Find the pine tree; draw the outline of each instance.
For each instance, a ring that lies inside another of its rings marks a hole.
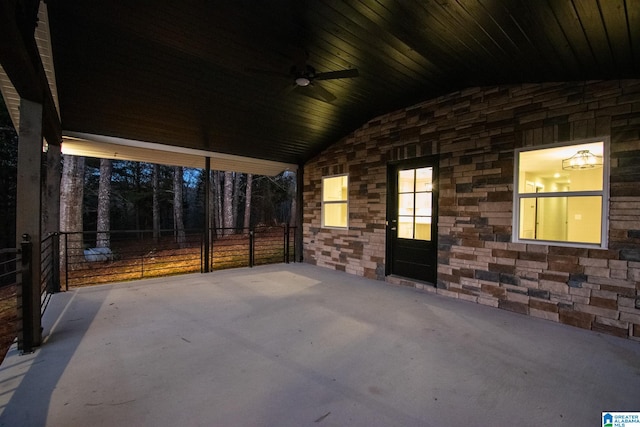
[[[174,191],[173,207],[174,215],[174,231],[176,242],[182,246],[186,241],[184,225],[183,202],[183,167],[174,167],[173,191]]]
[[[67,245],[61,245],[61,260],[65,260],[65,255],[70,260],[69,264],[73,267],[74,261],[80,261],[83,257],[83,203],[84,184],[85,158],[68,155],[63,155],[63,169],[61,181],[60,208],[60,231],[72,233],[66,237]],[[64,269],[64,262],[63,264],[61,269]]]
[[[111,224],[110,219],[111,188],[112,166],[112,161],[109,159],[100,159],[100,174],[98,194],[97,221],[97,228],[96,247],[110,247],[110,237],[109,233]]]

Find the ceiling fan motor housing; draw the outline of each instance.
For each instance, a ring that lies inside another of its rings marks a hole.
[[[312,81],[316,74],[315,69],[309,65],[305,65],[304,71],[299,71],[295,65],[291,67],[291,73],[294,77],[296,85],[304,87],[309,85]]]

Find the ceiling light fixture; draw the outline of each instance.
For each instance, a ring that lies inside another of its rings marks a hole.
[[[300,76],[295,79],[295,83],[299,86],[304,87],[308,86],[310,83],[310,79],[305,76]]]
[[[603,163],[603,156],[595,155],[588,150],[581,150],[569,158],[562,160],[562,168],[565,170],[574,170],[591,169],[595,168],[602,167]]]

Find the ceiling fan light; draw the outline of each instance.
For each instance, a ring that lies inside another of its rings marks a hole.
[[[305,87],[309,85],[310,83],[310,79],[305,76],[299,76],[301,77],[297,77],[295,80],[296,85],[303,87]]]

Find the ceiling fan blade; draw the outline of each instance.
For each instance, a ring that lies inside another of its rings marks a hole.
[[[311,84],[305,87],[300,87],[300,93],[315,99],[325,102],[330,103],[337,99],[335,95],[330,92],[322,87],[316,84]]]
[[[357,69],[345,69],[347,70],[334,71],[318,73],[314,76],[314,80],[325,80],[334,79],[351,78],[360,76]]]

